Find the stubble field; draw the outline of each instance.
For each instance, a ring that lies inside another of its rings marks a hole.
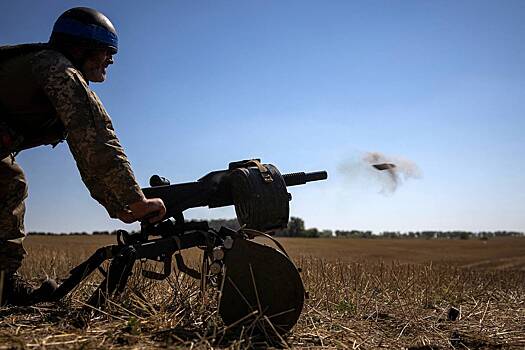
[[[525,349],[525,238],[501,238],[489,240],[354,239],[279,239],[302,270],[303,281],[309,294],[302,316],[292,332],[283,338],[250,337],[248,332],[232,334],[225,329],[216,311],[216,294],[211,290],[203,294],[199,293],[199,283],[181,274],[174,274],[165,281],[155,283],[134,276],[125,295],[102,312],[80,310],[96,280],[89,280],[58,304],[43,304],[33,307],[0,308],[0,349],[53,348],[162,348],[171,347],[206,348],[233,348],[268,347],[373,349],[377,348],[410,349]],[[66,277],[70,268],[79,263],[101,246],[114,243],[114,236],[31,236],[25,242],[29,253],[20,272],[35,282],[47,275],[58,279]],[[198,252],[190,252],[186,257],[194,262],[198,261]]]

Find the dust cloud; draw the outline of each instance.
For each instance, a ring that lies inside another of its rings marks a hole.
[[[365,153],[351,159],[341,164],[339,168],[340,172],[344,174],[350,181],[365,177],[380,186],[380,193],[385,194],[393,194],[403,183],[409,179],[417,179],[422,177],[421,170],[414,162],[404,158],[399,157],[389,156],[379,152],[365,152]]]

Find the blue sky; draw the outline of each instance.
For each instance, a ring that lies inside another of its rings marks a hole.
[[[0,3],[0,45],[47,41],[54,20],[66,9],[76,6],[95,7],[107,15],[117,27],[121,47],[105,83],[92,85],[108,110],[140,184],[145,186],[151,173],[161,174],[176,182],[194,181],[211,170],[224,169],[229,161],[257,157],[278,166],[282,172],[328,170],[330,180],[292,189],[291,215],[302,217],[308,226],[324,229],[417,230],[525,230],[525,135],[525,20],[525,1],[172,1],[136,2],[18,1]],[[61,232],[112,229],[127,226],[108,218],[104,209],[88,196],[65,144],[53,150],[46,146],[23,152],[17,158],[25,170],[30,186],[26,224],[28,230]],[[408,179],[395,193],[381,194],[380,175],[368,170],[350,174],[340,171],[345,164],[357,164],[364,153],[373,151],[413,161],[423,173],[420,179]],[[233,218],[233,208],[189,210],[185,215],[190,218]]]

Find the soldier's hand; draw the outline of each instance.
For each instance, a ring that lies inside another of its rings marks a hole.
[[[128,205],[129,210],[125,211],[121,211],[118,215],[118,218],[122,221],[126,223],[131,223],[137,221],[141,221],[146,220],[150,223],[154,223],[159,221],[163,218],[166,213],[166,209],[163,201],[159,198],[154,198],[150,199],[145,199]]]

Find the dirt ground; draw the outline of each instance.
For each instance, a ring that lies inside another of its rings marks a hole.
[[[42,304],[32,307],[0,307],[0,349],[43,348],[47,349],[144,348],[264,348],[268,347],[373,349],[380,348],[411,349],[525,349],[525,238],[502,238],[486,240],[358,239],[279,239],[302,270],[302,277],[309,296],[298,323],[290,334],[280,338],[228,333],[216,311],[217,301],[214,292],[199,293],[198,282],[177,273],[164,282],[150,282],[138,277],[133,280],[124,296],[102,312],[80,310],[93,287],[94,281],[87,281],[65,300],[55,304]],[[31,236],[26,241],[28,255],[21,270],[24,276],[36,282],[47,276],[65,278],[69,270],[101,246],[115,243],[113,236]],[[197,252],[190,252],[185,258],[196,261]]]

